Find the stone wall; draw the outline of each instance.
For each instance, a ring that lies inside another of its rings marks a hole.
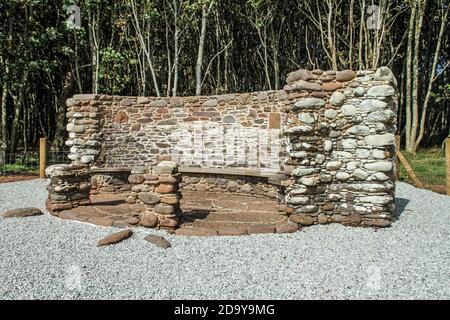
[[[177,173],[177,166],[175,162],[169,161],[162,161],[152,168],[146,174],[136,174],[130,175],[128,180],[132,186],[129,196],[126,201],[132,204],[138,203],[144,206],[145,210],[140,217],[140,225],[147,227],[158,227],[166,229],[173,229],[177,227],[179,222],[181,193],[179,191],[180,174]]]
[[[240,194],[265,197],[279,199],[281,200],[280,194],[284,191],[284,188],[278,184],[269,182],[269,178],[265,177],[260,177],[242,176],[222,174],[190,173],[182,173],[182,179],[180,184],[180,188],[182,191],[186,190],[193,191],[227,193],[236,193]]]
[[[180,176],[177,172],[177,164],[170,161],[162,161],[156,165],[148,168],[145,172],[130,174],[131,170],[108,168],[110,169],[91,169],[81,165],[55,165],[47,168],[47,174],[50,178],[50,182],[47,188],[49,192],[46,207],[52,214],[61,218],[68,218],[74,214],[67,210],[82,206],[87,206],[91,204],[91,195],[117,193],[126,197],[126,202],[132,205],[136,204],[134,211],[123,213],[131,216],[127,223],[152,228],[157,227],[172,230],[176,228],[179,222],[181,193],[179,191]],[[93,220],[85,217],[84,221],[100,224]],[[98,222],[103,218],[99,215]],[[94,181],[97,185],[90,183]]]
[[[201,166],[205,165],[217,167],[243,167],[264,168],[279,171],[286,154],[280,143],[281,129],[285,126],[286,118],[285,109],[297,100],[297,92],[274,91],[195,97],[176,97],[166,98],[144,97],[127,97],[85,94],[77,95],[67,100],[69,110],[67,114],[68,122],[69,139],[66,143],[70,148],[69,158],[76,164],[93,164],[101,166],[128,166],[151,165],[163,160],[175,147],[185,156],[180,160],[181,165]],[[218,135],[210,134],[214,130],[206,131],[213,126],[225,133],[237,134],[247,149],[259,145],[262,138],[268,141],[267,153],[274,154],[273,160],[268,156],[265,162],[249,158],[226,164],[226,158],[217,156],[223,153],[223,149],[230,144],[227,140],[218,145],[218,137],[223,139],[221,131]],[[196,127],[200,126],[204,133],[201,140],[201,145],[194,145]],[[192,135],[185,140],[187,131]],[[186,154],[191,154],[187,163]]]
[[[322,91],[312,92],[298,100],[288,112],[296,122],[286,131],[289,155],[286,161],[291,167],[291,173],[295,181],[287,190],[285,199],[288,213],[292,221],[306,225],[320,223],[337,222],[352,225],[375,226],[388,226],[393,219],[394,205],[395,140],[394,135],[396,128],[396,100],[395,79],[389,69],[381,68],[376,71],[365,71],[356,73],[352,71],[334,72],[313,72],[301,71],[292,73],[288,79],[290,89],[316,86],[318,91],[321,84]]]
[[[104,193],[118,193],[122,194],[131,191],[131,186],[128,181],[131,171],[131,169],[121,168],[111,168],[103,169],[100,168],[96,169],[92,169],[91,186],[92,184],[91,194]]]
[[[183,163],[187,158],[177,159],[183,166],[232,167],[266,169],[276,172],[281,171],[291,176],[282,201],[291,220],[302,225],[337,222],[349,225],[385,227],[393,220],[394,204],[395,140],[397,104],[396,80],[391,71],[385,67],[374,70],[353,72],[349,70],[342,71],[298,70],[288,75],[287,84],[282,90],[217,96],[157,98],[153,97],[126,97],[99,95],[76,95],[67,101],[69,139],[67,143],[71,148],[70,158],[74,163],[92,166],[127,166],[135,168],[148,166],[169,158],[172,149],[180,146],[180,138],[172,134],[180,129],[195,136],[199,129],[195,124],[216,125],[223,129],[240,129],[237,139],[247,140],[246,149],[259,144],[258,138],[272,134],[281,136],[281,140],[269,145],[268,153],[277,155],[268,162],[248,158],[244,161],[229,164],[216,157],[224,148],[217,137],[204,137],[200,145],[181,143],[182,152],[192,154],[191,163]],[[206,183],[208,177],[200,177],[200,184],[192,182],[188,174],[181,185],[187,188],[207,188],[214,191],[224,188],[215,183]],[[239,191],[246,183],[240,184],[236,181]]]
[[[91,202],[89,197],[91,188],[91,172],[85,166],[57,165],[48,168],[46,173],[50,178],[50,183],[47,188],[49,194],[46,203],[46,207],[52,214],[57,215],[61,211],[71,209],[78,206],[89,205]]]

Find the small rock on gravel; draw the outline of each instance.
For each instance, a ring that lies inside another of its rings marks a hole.
[[[164,249],[170,248],[171,246],[170,242],[163,237],[162,236],[150,235],[149,235],[144,238],[144,239],[149,242],[155,245]]]
[[[32,207],[28,207],[26,208],[21,208],[17,209],[9,210],[3,213],[2,216],[6,218],[28,217],[33,216],[42,215],[43,213],[40,209]]]
[[[102,239],[97,242],[97,246],[104,246],[118,243],[131,237],[133,233],[131,230],[127,229],[110,235]]]

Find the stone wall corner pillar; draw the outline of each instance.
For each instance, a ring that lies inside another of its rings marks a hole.
[[[179,185],[181,178],[178,172],[176,163],[172,161],[163,161],[148,169],[148,173],[133,174],[129,177],[129,181],[132,185],[132,191],[131,195],[127,200],[128,203],[137,203],[145,206],[145,211],[140,214],[140,225],[151,228],[158,227],[165,229],[172,230],[178,227],[179,222],[179,218],[181,214],[180,204],[181,194],[179,190]]]
[[[288,111],[292,119],[285,131],[287,156],[286,164],[293,167],[292,174],[294,181],[286,190],[285,201],[291,221],[302,225],[323,224],[335,222],[353,226],[387,227],[394,220],[395,160],[395,142],[397,101],[396,80],[389,68],[383,67],[376,70],[358,71],[315,71],[299,70],[288,75],[286,90],[299,93]]]
[[[65,144],[70,148],[69,158],[73,164],[83,164],[90,165],[94,163],[99,155],[101,143],[100,118],[99,106],[101,103],[101,96],[96,94],[78,94],[71,98],[67,99],[66,103],[68,108],[67,117],[67,129],[69,137]]]

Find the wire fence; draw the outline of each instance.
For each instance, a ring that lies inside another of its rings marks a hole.
[[[0,152],[0,175],[37,175],[39,172],[39,151],[27,151],[29,152],[8,153],[4,153]],[[47,166],[55,164],[67,164],[71,162],[68,156],[70,151],[47,151]]]

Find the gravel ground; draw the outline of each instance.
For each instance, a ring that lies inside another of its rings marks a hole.
[[[415,188],[402,182],[397,184],[397,206],[401,217],[391,228],[379,230],[346,227],[339,225],[313,226],[295,234],[256,235],[240,237],[189,238],[171,235],[161,231],[137,229],[133,237],[119,244],[100,248],[96,247],[97,240],[117,230],[57,219],[47,214],[39,217],[0,219],[0,299],[272,299],[450,299],[450,197]],[[46,179],[0,184],[0,211],[27,206],[44,207]],[[142,239],[148,234],[164,235],[172,244],[172,248],[163,250],[148,243]]]

